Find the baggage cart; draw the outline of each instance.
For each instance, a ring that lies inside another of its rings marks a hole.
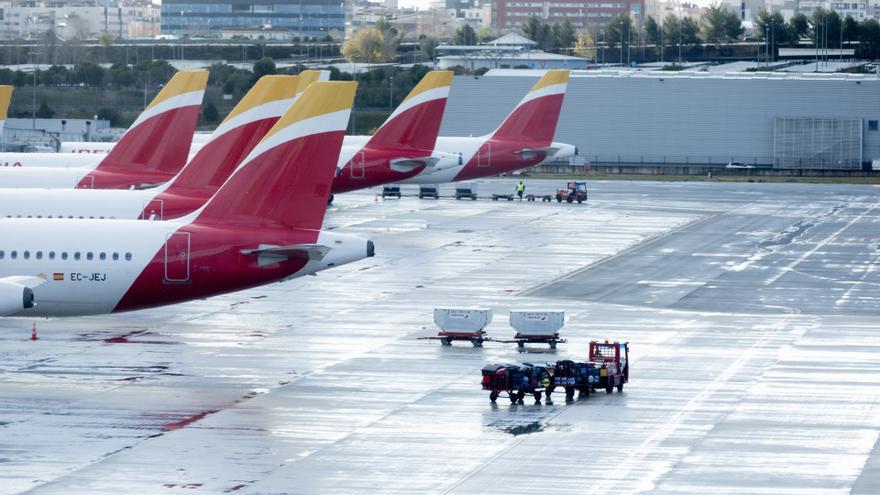
[[[390,184],[383,186],[382,194],[382,198],[391,197],[395,197],[399,199],[401,198],[401,189],[399,184]]]
[[[525,378],[522,370],[519,366],[511,364],[491,364],[482,367],[482,389],[490,392],[489,398],[491,402],[495,402],[499,396],[507,396],[512,404],[515,404],[522,401],[525,396],[524,384]]]
[[[426,185],[421,185],[419,189],[419,198],[422,199],[428,198],[435,199],[439,199],[439,187],[434,184],[430,184]]]
[[[569,360],[563,360],[555,363],[552,369],[553,370],[552,383],[545,391],[548,402],[552,393],[558,388],[564,389],[567,400],[572,400],[576,391],[582,395],[588,397],[593,389],[599,382],[599,372],[595,367],[593,363],[587,362],[576,362]]]
[[[421,339],[440,340],[442,345],[449,346],[455,341],[470,341],[474,347],[482,347],[483,342],[490,340],[486,335],[485,328],[492,322],[492,309],[458,309],[434,308],[434,322],[441,329],[437,336],[425,337],[420,337]]]
[[[455,199],[459,200],[463,198],[467,199],[476,200],[477,198],[476,187],[471,183],[466,182],[464,183],[458,183],[456,186],[455,195]]]
[[[564,325],[565,317],[564,311],[510,311],[510,324],[517,332],[513,339],[517,344],[518,348],[523,349],[527,343],[547,343],[551,349],[556,349],[558,343],[564,343],[565,339],[560,338],[559,331]]]

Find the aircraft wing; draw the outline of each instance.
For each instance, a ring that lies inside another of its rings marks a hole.
[[[440,159],[432,156],[426,156],[428,157],[408,158],[400,158],[391,160],[390,165],[391,169],[398,172],[406,173],[420,167],[430,168],[437,164]]]
[[[516,153],[521,155],[524,158],[532,158],[542,154],[546,157],[552,156],[559,151],[559,148],[550,146],[551,147],[535,148],[524,148],[516,151]]]
[[[255,249],[240,250],[243,255],[257,256],[259,265],[263,266],[296,258],[319,261],[324,258],[331,249],[330,247],[316,244],[298,244],[300,245],[282,246],[261,245]]]
[[[48,281],[45,278],[37,276],[10,276],[1,278],[0,277],[0,281],[8,282],[24,286],[32,289]]]

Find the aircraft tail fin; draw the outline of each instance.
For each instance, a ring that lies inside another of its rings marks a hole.
[[[355,82],[318,82],[310,85],[301,96],[278,121],[209,202],[199,211],[193,214],[195,222],[245,225],[250,226],[270,225],[318,231],[321,227],[356,89]]]
[[[8,110],[11,100],[12,94],[14,87],[11,85],[0,85],[0,133],[2,133],[7,118]]]
[[[427,73],[369,140],[369,144],[397,148],[404,147],[431,152],[435,146],[453,77],[453,71],[432,71]]]
[[[123,135],[119,141],[97,167],[97,170],[110,168],[115,170],[148,171],[175,174],[181,170],[187,161],[192,139],[197,123],[201,105],[208,79],[208,71],[180,71],[175,74]]]
[[[493,138],[537,144],[541,146],[549,146],[553,140],[567,86],[569,75],[569,70],[550,70],[536,83],[492,135]]]

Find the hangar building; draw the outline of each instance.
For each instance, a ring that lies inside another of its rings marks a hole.
[[[702,165],[725,165],[732,161],[757,166],[797,169],[862,169],[880,158],[880,79],[875,75],[837,74],[734,73],[712,74],[700,73],[573,71],[556,134],[556,140],[577,145],[583,158],[595,164]],[[494,129],[544,71],[526,70],[491,70],[484,77],[456,76],[441,129],[441,135],[481,135]]]

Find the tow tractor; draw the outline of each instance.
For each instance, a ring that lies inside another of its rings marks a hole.
[[[582,181],[569,181],[565,189],[558,189],[556,195],[557,202],[565,201],[571,203],[575,201],[579,204],[587,200],[587,191],[586,182]]]
[[[629,373],[628,364],[628,343],[611,342],[607,341],[601,342],[591,341],[589,345],[589,360],[599,370],[599,380],[594,389],[603,387],[608,394],[612,393],[615,386],[619,393],[623,391],[624,384],[628,382]]]

